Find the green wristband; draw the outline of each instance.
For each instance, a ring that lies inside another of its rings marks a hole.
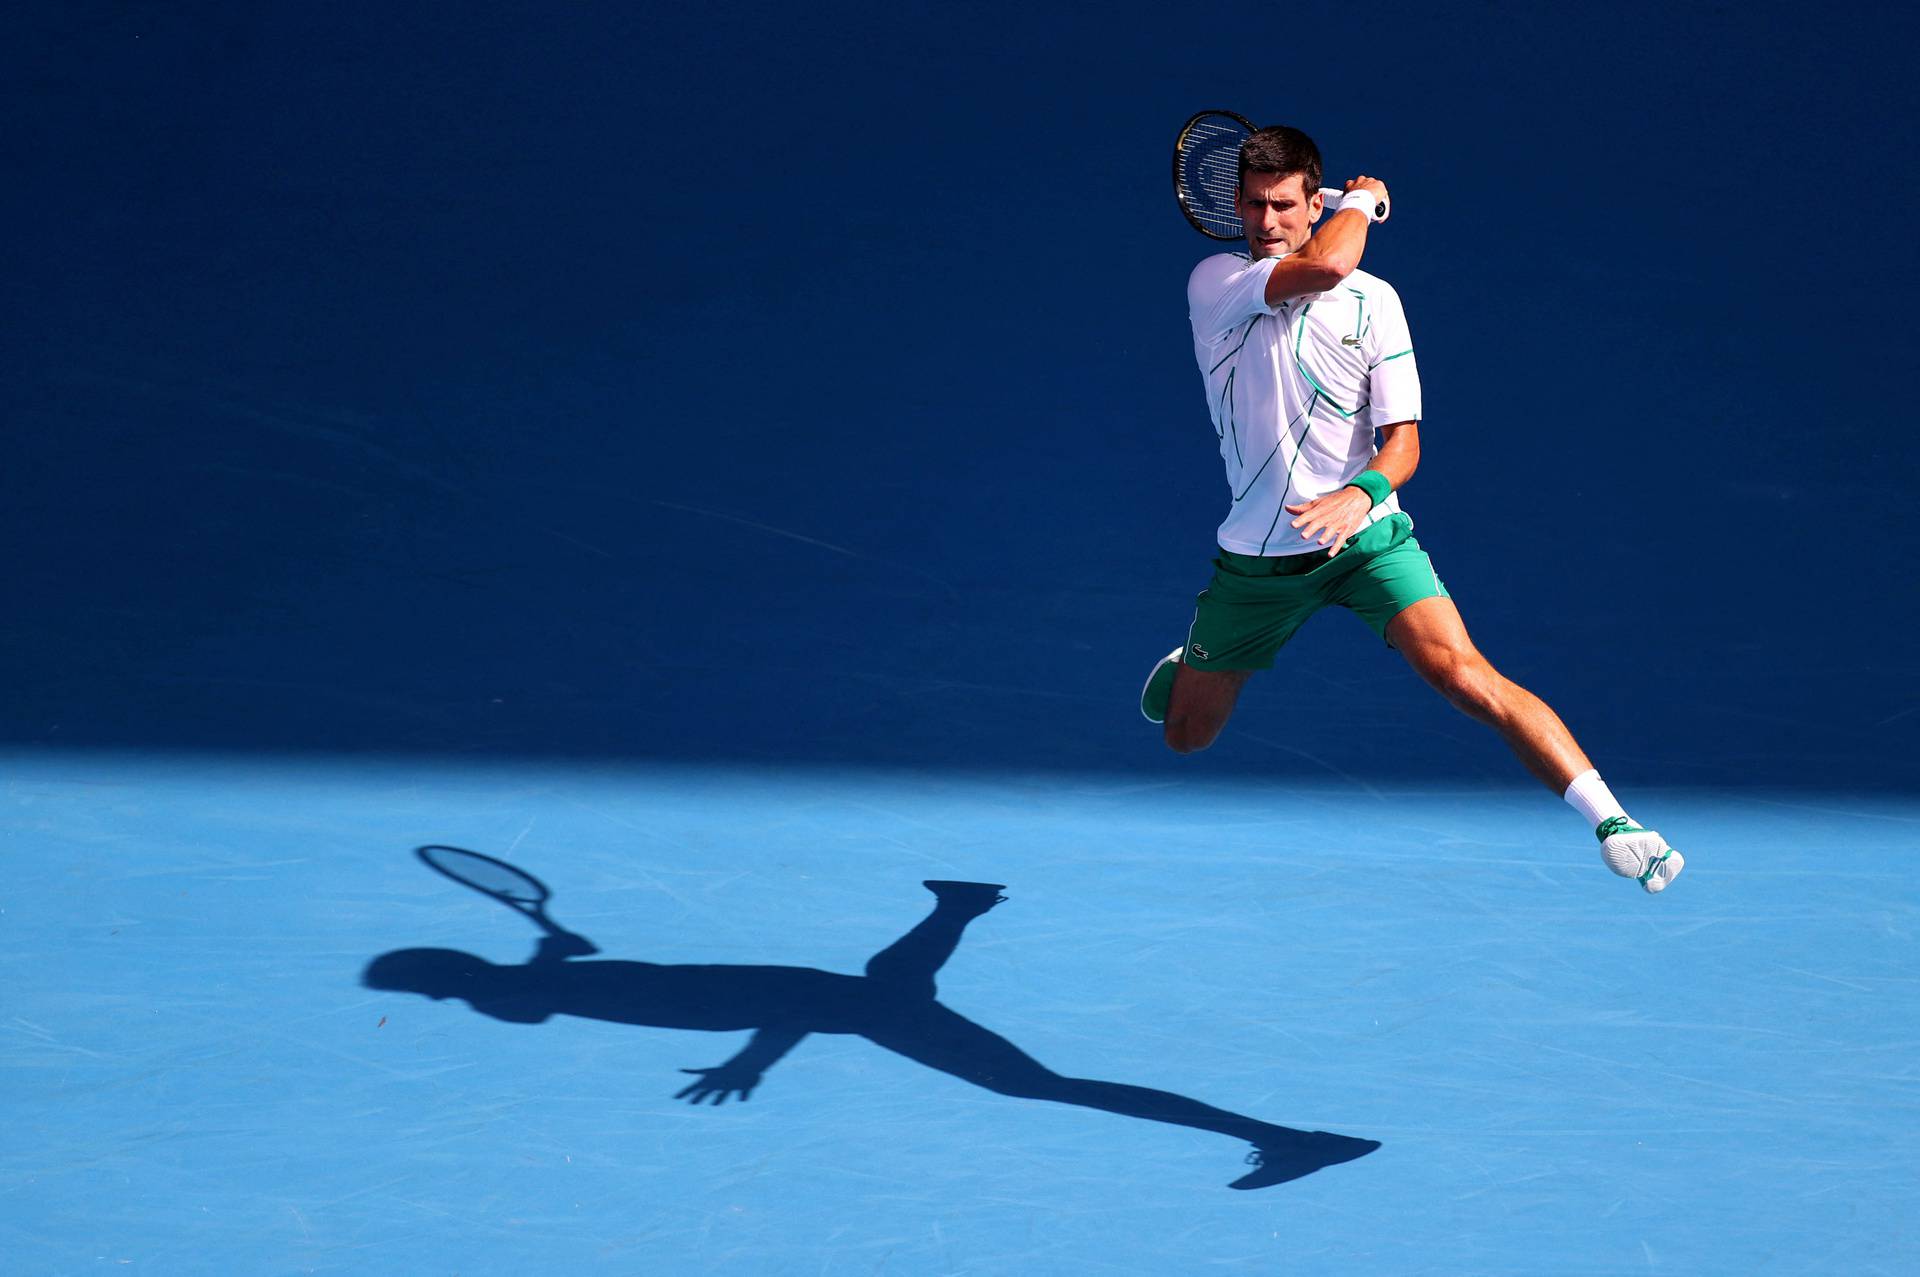
[[[1360,489],[1369,496],[1372,506],[1377,506],[1392,493],[1392,484],[1385,474],[1377,470],[1363,470],[1344,486]]]

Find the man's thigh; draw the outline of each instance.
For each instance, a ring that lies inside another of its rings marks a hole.
[[[1249,673],[1273,667],[1275,656],[1312,614],[1328,604],[1323,581],[1312,574],[1258,576],[1241,572],[1225,557],[1215,560],[1215,571],[1207,588],[1198,596],[1183,658],[1184,669],[1207,674]]]
[[[1450,597],[1440,595],[1417,601],[1395,614],[1385,627],[1384,637],[1391,646],[1398,650],[1413,668],[1430,682],[1437,682],[1456,662],[1479,656],[1456,605]]]
[[[1404,614],[1432,600],[1449,601],[1448,591],[1438,576],[1429,556],[1411,536],[1404,536],[1379,553],[1370,556],[1339,582],[1331,601],[1358,614],[1390,647],[1402,647],[1395,635],[1395,621]],[[1457,624],[1459,614],[1448,607]]]

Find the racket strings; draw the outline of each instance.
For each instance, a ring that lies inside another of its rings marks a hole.
[[[506,863],[476,853],[449,847],[426,847],[416,853],[437,871],[464,884],[510,903],[537,906],[545,902],[550,893],[536,879]]]
[[[1205,232],[1220,239],[1240,239],[1244,233],[1236,204],[1239,148],[1248,135],[1246,127],[1235,118],[1220,116],[1204,116],[1191,122],[1182,134],[1176,156],[1176,182],[1181,205]]]

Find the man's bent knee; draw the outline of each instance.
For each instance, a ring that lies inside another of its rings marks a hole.
[[[1170,717],[1165,724],[1163,736],[1168,747],[1176,753],[1184,755],[1199,752],[1209,747],[1217,738],[1225,723],[1199,724],[1188,718],[1175,719]]]
[[[1191,754],[1208,748],[1217,738],[1232,714],[1241,689],[1252,674],[1250,670],[1202,672],[1183,665],[1177,673],[1163,730],[1164,743],[1176,753]]]

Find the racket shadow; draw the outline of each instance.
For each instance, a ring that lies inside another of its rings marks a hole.
[[[659,964],[622,959],[578,960],[596,951],[589,941],[544,919],[548,893],[542,884],[537,898],[502,901],[538,922],[545,933],[526,964],[496,964],[466,952],[434,948],[399,949],[377,956],[364,969],[361,982],[369,988],[463,1001],[480,1014],[509,1023],[540,1024],[557,1015],[635,1026],[722,1032],[753,1031],[750,1041],[721,1065],[683,1069],[691,1078],[675,1096],[697,1105],[749,1100],[772,1065],[811,1034],[855,1035],[908,1059],[1001,1095],[1081,1106],[1126,1117],[1208,1131],[1251,1144],[1254,1169],[1231,1184],[1238,1189],[1270,1187],[1373,1152],[1378,1142],[1266,1122],[1160,1089],[1058,1074],[1004,1038],[940,1003],[934,976],[952,956],[970,925],[1005,900],[997,884],[929,880],[934,908],[906,933],[874,955],[857,977],[810,967],[736,964]],[[518,885],[539,880],[502,860],[436,847],[437,857],[422,856],[437,869],[485,862],[486,885],[447,873],[486,894],[527,896]]]

